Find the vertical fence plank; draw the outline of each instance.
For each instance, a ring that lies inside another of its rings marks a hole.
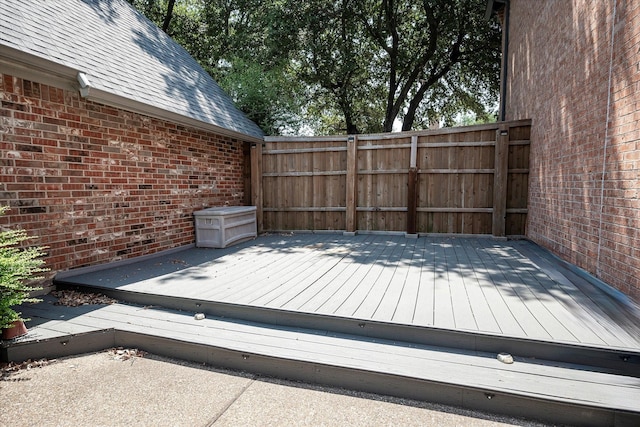
[[[257,228],[259,233],[263,231],[263,197],[262,174],[262,143],[254,143],[251,147],[251,199],[254,206],[256,206],[256,212]]]
[[[406,231],[408,235],[416,235],[417,215],[418,181],[417,162],[417,147],[418,137],[414,134],[411,138],[410,164],[408,176],[407,212],[407,226]]]
[[[509,125],[501,124],[496,134],[495,159],[493,207],[492,230],[492,235],[500,237],[505,236],[506,232],[506,218],[508,165],[509,143]]]
[[[357,140],[356,136],[349,136],[347,140],[347,163],[346,186],[346,232],[353,233],[357,230],[356,212],[357,204]]]

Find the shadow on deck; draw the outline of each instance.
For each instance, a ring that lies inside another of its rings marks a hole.
[[[49,298],[39,305],[24,307],[24,314],[33,318],[28,336],[2,345],[4,358],[51,357],[128,344],[155,353],[267,374],[542,419],[554,422],[621,425],[637,423],[640,416],[640,338],[637,308],[623,297],[528,241],[498,241],[487,238],[422,237],[417,239],[385,235],[359,235],[352,237],[327,234],[280,235],[276,233],[221,250],[190,248],[149,258],[58,274],[56,286],[103,293],[125,303],[106,306],[60,307]],[[496,360],[497,353],[512,354],[517,362],[509,366]],[[194,320],[194,313],[205,313],[205,320]]]

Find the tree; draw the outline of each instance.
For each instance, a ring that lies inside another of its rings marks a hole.
[[[347,133],[391,131],[399,121],[406,131],[439,120],[449,123],[460,113],[471,112],[480,117],[488,117],[498,94],[500,55],[500,32],[497,22],[484,20],[485,0],[309,0],[302,2],[298,0],[178,0],[129,0],[158,25],[166,24],[167,32],[188,50],[234,99],[243,111],[269,133],[296,129],[302,122],[316,131]]]
[[[390,132],[396,119],[402,117],[402,130],[411,130],[425,98],[433,102],[434,95],[442,94],[444,87],[450,87],[449,94],[456,94],[457,107],[477,107],[476,103],[479,93],[468,91],[473,88],[496,93],[499,77],[500,33],[497,25],[484,20],[483,1],[457,0],[425,0],[417,2],[406,0],[370,0],[361,10],[359,18],[364,24],[368,35],[381,50],[379,69],[384,70],[387,92],[383,127],[385,132]]]
[[[370,124],[366,122],[364,111],[372,98],[368,87],[369,75],[369,65],[373,59],[375,48],[368,39],[361,36],[364,30],[356,15],[357,2],[353,0],[325,1],[305,2],[300,7],[296,8],[297,3],[291,4],[292,15],[303,17],[299,31],[297,51],[292,56],[300,65],[299,78],[307,84],[311,97],[320,108],[327,110],[336,109],[341,112],[344,121],[342,130],[350,134],[359,133],[363,129],[369,128]]]
[[[298,134],[302,125],[300,117],[296,112],[301,110],[302,91],[298,92],[299,87],[295,78],[287,77],[292,71],[286,69],[287,64],[276,66],[266,67],[254,61],[247,61],[241,58],[232,58],[232,62],[228,64],[229,70],[225,72],[216,71],[218,82],[234,100],[238,108],[262,128],[265,133],[273,135],[280,134]]]
[[[286,54],[287,48],[295,38],[295,31],[290,30],[294,22],[282,19],[282,13],[276,2],[270,2],[267,8],[262,0],[129,0],[131,4],[160,27],[177,42],[185,48],[231,97],[239,108],[268,134],[290,133],[299,131],[301,100],[306,97],[300,90],[299,79],[292,74],[292,65]]]
[[[165,19],[166,12],[167,10],[164,4],[164,0],[127,0],[131,5],[161,28],[162,28],[162,24]]]
[[[173,11],[175,4],[175,0],[168,0],[167,9],[163,23],[161,28],[166,33],[168,29],[172,18]]]

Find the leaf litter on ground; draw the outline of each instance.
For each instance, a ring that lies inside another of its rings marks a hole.
[[[28,370],[26,371],[36,368],[41,368],[50,364],[57,362],[57,359],[42,359],[35,360],[29,359],[22,362],[10,362],[6,363],[4,362],[0,363],[0,381],[3,380],[10,375],[21,371]]]
[[[137,349],[126,349],[122,347],[118,347],[116,348],[112,348],[108,350],[108,354],[115,360],[119,360],[124,361],[134,358],[140,358],[144,357],[147,353],[141,350]]]
[[[57,290],[50,293],[59,300],[53,304],[72,307],[87,305],[102,304],[112,304],[117,302],[117,300],[98,293],[88,293],[71,290]]]

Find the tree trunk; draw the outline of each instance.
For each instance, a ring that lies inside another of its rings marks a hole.
[[[166,33],[167,33],[172,17],[173,9],[175,4],[175,0],[170,0],[168,1],[167,12],[162,26],[162,30]]]

